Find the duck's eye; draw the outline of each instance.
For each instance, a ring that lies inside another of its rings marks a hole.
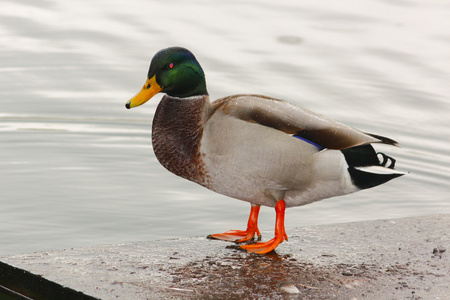
[[[169,69],[172,69],[174,67],[174,63],[170,63],[168,66]]]

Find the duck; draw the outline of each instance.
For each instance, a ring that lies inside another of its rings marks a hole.
[[[381,185],[406,173],[395,170],[395,159],[383,153],[374,151],[373,144],[399,145],[395,140],[382,136],[361,131],[289,102],[258,94],[240,94],[224,97],[211,102],[206,85],[205,73],[193,53],[184,47],[170,47],[158,51],[151,61],[146,81],[141,90],[124,105],[129,109],[142,105],[158,93],[164,93],[157,107],[152,124],[152,143],[155,156],[162,166],[171,172],[215,192],[250,203],[251,207],[246,230],[233,230],[209,235],[207,238],[236,242],[239,248],[249,252],[263,254],[271,252],[281,243],[288,240],[284,224],[286,208],[300,206],[331,197],[344,195]],[[274,207],[276,215],[274,238],[262,243],[258,222],[260,206]]]

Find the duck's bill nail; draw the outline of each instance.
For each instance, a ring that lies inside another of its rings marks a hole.
[[[156,94],[162,91],[162,87],[156,82],[155,76],[153,76],[153,77],[147,80],[144,85],[141,91],[128,101],[125,106],[129,109],[130,108],[136,107],[141,105],[148,101],[150,99]]]

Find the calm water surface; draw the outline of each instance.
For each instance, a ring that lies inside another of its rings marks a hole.
[[[385,147],[381,149],[397,158],[398,169],[411,173],[381,187],[288,210],[286,227],[443,213],[450,213],[450,117],[450,3],[446,1],[317,1],[188,1],[102,1],[2,0],[0,14],[0,201],[0,255],[133,241],[205,235],[245,227],[250,204],[216,194],[171,174],[155,160],[150,142],[151,122],[159,97],[136,109],[126,110],[123,105],[143,85],[151,57],[161,48],[176,45],[187,47],[195,53],[206,73],[209,92],[213,99],[236,93],[259,93],[291,101],[365,131],[388,136],[399,141],[402,148]],[[272,208],[262,208],[260,220],[261,230],[274,230],[274,213]]]

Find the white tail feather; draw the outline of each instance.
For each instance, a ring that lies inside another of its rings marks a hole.
[[[403,175],[407,173],[403,172],[388,168],[381,166],[365,166],[363,167],[355,167],[355,169],[365,172],[369,173],[382,175],[399,174]]]

